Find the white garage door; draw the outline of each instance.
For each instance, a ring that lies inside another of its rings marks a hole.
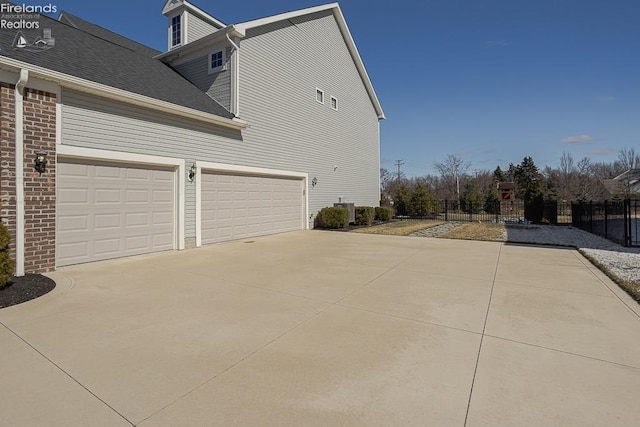
[[[174,171],[153,166],[136,166],[84,160],[70,160],[60,159],[58,164],[57,227],[57,266],[60,266],[174,249],[174,202],[175,198]]]
[[[201,176],[201,222],[202,240],[204,244],[297,230],[302,229],[303,219],[303,181],[299,179],[291,179],[279,177],[249,176],[205,172]]]

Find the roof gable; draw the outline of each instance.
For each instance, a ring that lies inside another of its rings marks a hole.
[[[217,28],[221,28],[226,27],[226,24],[212,16],[196,6],[187,1],[183,0],[168,0],[165,4],[162,10],[162,14],[166,16],[171,14],[175,11],[182,9],[186,9],[191,13],[203,19],[211,24]]]
[[[386,119],[372,83],[354,41],[338,3],[332,3],[323,5],[299,10],[280,14],[232,25],[233,28],[240,33],[246,33],[247,30],[269,24],[323,11],[331,10],[340,30],[357,69],[359,73],[379,119]]]

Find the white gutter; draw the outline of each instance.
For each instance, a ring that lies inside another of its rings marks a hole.
[[[234,60],[233,65],[233,80],[232,85],[234,92],[233,96],[234,102],[233,109],[232,107],[233,112],[236,116],[240,116],[240,109],[239,86],[239,63],[240,65],[239,57],[240,53],[239,51],[239,47],[230,37],[228,31],[225,36],[229,42],[235,50]]]
[[[16,206],[16,277],[24,276],[25,272],[24,246],[25,244],[25,210],[24,187],[24,109],[23,105],[24,95],[24,90],[29,78],[29,71],[26,69],[21,69],[19,78],[15,86],[15,164]]]
[[[28,70],[31,76],[55,82],[64,87],[98,95],[99,96],[139,106],[217,125],[238,130],[244,129],[249,126],[247,122],[237,118],[229,119],[205,112],[149,97],[69,75],[2,56],[0,60],[0,67],[5,63],[12,71],[21,70]]]

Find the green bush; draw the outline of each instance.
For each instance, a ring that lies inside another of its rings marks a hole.
[[[356,206],[355,209],[355,221],[356,225],[371,225],[375,217],[375,210],[373,207],[363,206]]]
[[[334,229],[338,229],[346,227],[349,221],[348,209],[343,208],[339,207],[325,207],[320,210],[318,214],[316,219],[318,227],[323,228]]]
[[[4,224],[0,223],[0,288],[4,287],[12,278],[15,270],[15,261],[10,258],[8,252],[9,248],[10,238],[9,234]]]
[[[393,208],[389,207],[376,207],[375,210],[375,220],[384,221],[390,221],[393,217],[394,212]]]

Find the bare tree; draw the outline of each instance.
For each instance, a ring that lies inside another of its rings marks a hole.
[[[618,154],[618,158],[623,168],[627,171],[640,168],[640,153],[636,153],[635,148],[628,148],[624,147],[626,148],[621,149]]]
[[[453,154],[448,154],[443,162],[434,162],[434,166],[439,173],[443,181],[450,190],[456,197],[459,207],[460,195],[460,181],[467,173],[470,167],[470,162],[466,162],[458,156]]]
[[[624,190],[624,194],[626,198],[631,198],[631,183],[634,178],[634,169],[640,169],[640,153],[636,153],[634,148],[628,148],[624,147],[618,154],[618,158],[625,172],[620,175],[620,180]]]

